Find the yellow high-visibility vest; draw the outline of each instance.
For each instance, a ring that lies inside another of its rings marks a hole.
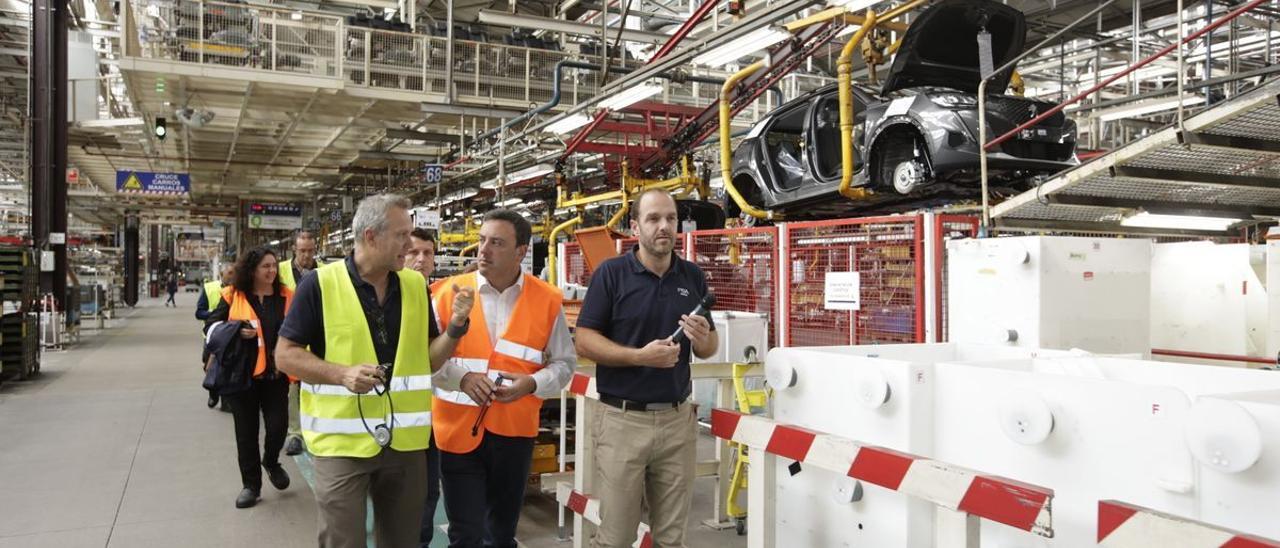
[[[429,446],[432,396],[429,338],[428,300],[425,279],[417,272],[408,269],[397,272],[402,300],[400,331],[389,395],[357,395],[340,385],[301,383],[300,414],[301,427],[308,451],[317,456],[366,458],[377,455],[381,450],[369,432],[378,425],[390,423],[393,433],[391,448],[400,451],[424,450]],[[325,337],[324,361],[347,366],[379,364],[367,321],[345,261],[336,261],[315,271],[320,285]]]

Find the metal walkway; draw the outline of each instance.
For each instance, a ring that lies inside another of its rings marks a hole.
[[[1184,120],[1184,131],[1173,125],[1051,178],[1036,188],[1001,203],[992,210],[997,226],[1016,228],[1045,228],[1115,232],[1144,232],[1120,225],[1125,218],[1142,210],[1154,214],[1196,215],[1250,220],[1255,216],[1280,216],[1280,80],[1274,80]],[[1186,231],[1156,230],[1161,233]]]

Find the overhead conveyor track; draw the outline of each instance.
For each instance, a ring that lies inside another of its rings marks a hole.
[[[1140,211],[1156,214],[1169,213],[1248,220],[1255,216],[1280,217],[1280,126],[1280,80],[1274,80],[1186,119],[1182,131],[1175,124],[1052,178],[1037,187],[992,208],[997,227],[1026,227],[1055,226],[1115,231],[1124,219]]]

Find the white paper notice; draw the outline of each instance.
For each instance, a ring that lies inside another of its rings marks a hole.
[[[860,274],[856,272],[826,272],[825,277],[824,304],[826,309],[833,310],[860,310]]]

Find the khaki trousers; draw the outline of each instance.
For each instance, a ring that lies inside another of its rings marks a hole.
[[[380,548],[416,548],[425,504],[427,475],[426,450],[402,452],[386,448],[379,455],[368,458],[314,457],[315,496],[319,512],[319,546],[323,548],[367,548],[366,530],[367,500],[372,498],[376,545]]]
[[[601,525],[590,545],[597,548],[629,548],[635,540],[638,524],[647,516],[655,548],[678,548],[684,546],[696,459],[696,419],[692,404],[686,403],[674,409],[658,411],[625,411],[603,404],[597,406],[598,411],[594,417],[594,449],[597,482],[594,491],[601,501]],[[643,516],[645,506],[649,515]]]

